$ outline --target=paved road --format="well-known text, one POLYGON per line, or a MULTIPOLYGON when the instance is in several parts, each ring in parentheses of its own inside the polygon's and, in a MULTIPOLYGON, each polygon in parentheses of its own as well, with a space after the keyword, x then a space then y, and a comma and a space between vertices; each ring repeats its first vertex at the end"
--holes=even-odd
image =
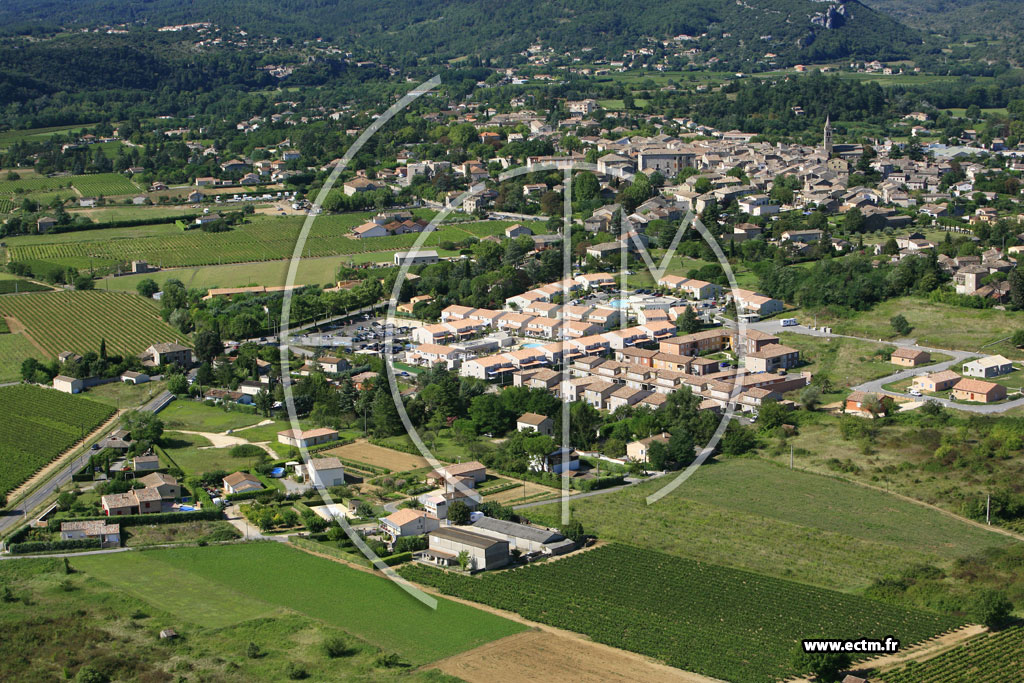
MULTIPOLYGON (((0 513, 0 534, 4 534, 13 527, 23 522, 32 511, 41 506, 62 486, 70 482, 73 474, 85 467, 89 460, 92 451, 86 450, 63 466, 49 479, 26 496, 13 508, 0 513)), ((151 412, 159 412, 175 397, 169 392, 163 391, 140 409, 151 412)), ((107 428, 108 432, 117 426, 116 420, 107 428)))

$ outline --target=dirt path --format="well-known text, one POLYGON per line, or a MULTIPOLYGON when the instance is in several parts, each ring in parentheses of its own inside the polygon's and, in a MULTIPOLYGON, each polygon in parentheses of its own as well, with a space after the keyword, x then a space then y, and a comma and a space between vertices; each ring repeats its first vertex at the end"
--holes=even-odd
MULTIPOLYGON (((987 632, 987 628, 978 624, 969 624, 961 628, 941 635, 894 654, 875 657, 857 663, 855 668, 850 670, 853 674, 863 676, 869 672, 886 671, 900 666, 912 661, 923 662, 933 658, 957 646, 974 637, 987 632)), ((812 683, 811 678, 788 678, 787 683, 812 683)))
POLYGON ((29 334, 26 327, 15 317, 4 317, 11 334, 20 334, 26 339, 39 351, 43 354, 44 358, 51 359, 51 354, 29 334))
POLYGON ((106 430, 124 414, 126 410, 116 412, 106 421, 62 453, 56 458, 39 470, 17 488, 8 494, 8 501, 12 504, 22 495, 28 492, 39 483, 45 480, 66 463, 69 458, 82 444, 106 430))
MULTIPOLYGON (((530 683, 538 680, 538 671, 544 671, 543 680, 591 683, 607 681, 650 681, 654 683, 724 683, 718 679, 674 668, 642 655, 595 642, 584 635, 526 619, 518 614, 442 593, 430 587, 413 583, 417 588, 430 595, 466 605, 530 627, 531 631, 503 638, 454 656, 425 665, 423 669, 438 668, 471 683, 489 683, 495 680, 530 683)), ((381 575, 375 570, 304 548, 292 546, 301 551, 368 573, 381 575)))
MULTIPOLYGON (((246 439, 223 433, 217 433, 172 429, 166 431, 201 436, 210 441, 212 445, 208 447, 199 447, 199 451, 206 448, 223 448, 232 447, 238 445, 255 445, 262 449, 275 460, 280 459, 280 456, 269 446, 269 442, 252 442, 246 439)), ((251 425, 243 429, 259 426, 265 423, 261 423, 258 425, 251 425)))

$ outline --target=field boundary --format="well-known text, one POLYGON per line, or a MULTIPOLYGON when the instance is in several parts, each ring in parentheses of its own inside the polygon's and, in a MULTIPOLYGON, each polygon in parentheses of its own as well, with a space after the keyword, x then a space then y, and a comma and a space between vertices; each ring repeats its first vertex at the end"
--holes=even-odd
POLYGON ((5 316, 4 319, 6 321, 11 334, 19 334, 29 341, 32 346, 38 351, 43 354, 44 358, 48 358, 52 355, 46 350, 34 339, 28 331, 27 327, 22 324, 15 316, 5 316))

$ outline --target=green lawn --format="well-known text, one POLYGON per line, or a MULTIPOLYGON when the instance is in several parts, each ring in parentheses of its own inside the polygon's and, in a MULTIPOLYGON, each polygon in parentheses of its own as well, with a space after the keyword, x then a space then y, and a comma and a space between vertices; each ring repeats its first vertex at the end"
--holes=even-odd
POLYGON ((159 414, 167 429, 179 429, 217 433, 257 424, 264 419, 261 415, 243 408, 231 410, 220 407, 208 406, 200 402, 185 398, 174 401, 159 414))
POLYGON ((94 387, 88 389, 86 395, 90 399, 121 409, 139 407, 164 390, 165 381, 154 382, 136 385, 122 382, 115 382, 94 387))
POLYGON ((247 470, 259 462, 261 458, 246 457, 242 458, 232 457, 230 448, 212 448, 210 442, 202 436, 171 431, 166 431, 161 439, 162 446, 170 459, 187 475, 200 475, 207 472, 222 471, 233 472, 241 470, 247 470))
MULTIPOLYGON (((650 507, 644 498, 665 484, 664 480, 632 487, 624 491, 572 501, 572 516, 601 538, 654 548, 676 555, 795 580, 839 590, 861 590, 876 578, 892 575, 908 565, 926 563, 947 566, 956 558, 1009 540, 883 493, 848 483, 755 460, 728 460, 703 466, 674 492, 650 507)), ((557 526, 560 505, 526 509, 531 519, 557 526)), ((813 447, 817 453, 825 442, 820 433, 813 447)))
POLYGON ((931 302, 913 297, 900 297, 880 303, 870 311, 857 313, 847 318, 829 320, 819 314, 818 323, 832 326, 835 333, 872 338, 893 339, 898 336, 892 330, 890 319, 899 314, 903 315, 912 327, 909 337, 926 346, 973 351, 988 354, 999 354, 1018 359, 1024 358, 1024 350, 1017 349, 1007 342, 995 343, 1010 336, 1015 331, 1024 327, 1024 313, 1003 311, 992 309, 972 309, 931 302))
MULTIPOLYGON (((139 282, 144 279, 152 279, 162 286, 168 279, 179 279, 187 288, 206 289, 218 287, 272 286, 285 284, 291 260, 281 260, 256 263, 204 266, 164 270, 151 273, 108 278, 96 284, 99 289, 135 291, 139 282)), ((319 285, 335 283, 337 270, 347 262, 347 257, 303 258, 299 264, 294 284, 303 285, 315 284, 319 285)))
POLYGON ((411 664, 424 664, 524 630, 523 626, 467 606, 441 599, 436 610, 432 611, 386 579, 307 554, 278 543, 248 544, 162 550, 128 554, 76 558, 73 565, 88 575, 172 614, 177 622, 204 627, 232 626, 244 621, 284 614, 288 611, 316 619, 397 654, 411 664))

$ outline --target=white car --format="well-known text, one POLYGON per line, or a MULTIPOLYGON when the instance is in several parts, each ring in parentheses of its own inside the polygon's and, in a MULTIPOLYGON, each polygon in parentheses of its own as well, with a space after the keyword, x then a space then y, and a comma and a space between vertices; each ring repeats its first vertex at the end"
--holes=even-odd
POLYGON ((921 397, 923 393, 919 390, 915 388, 911 388, 908 393, 913 396, 917 397, 921 397))

